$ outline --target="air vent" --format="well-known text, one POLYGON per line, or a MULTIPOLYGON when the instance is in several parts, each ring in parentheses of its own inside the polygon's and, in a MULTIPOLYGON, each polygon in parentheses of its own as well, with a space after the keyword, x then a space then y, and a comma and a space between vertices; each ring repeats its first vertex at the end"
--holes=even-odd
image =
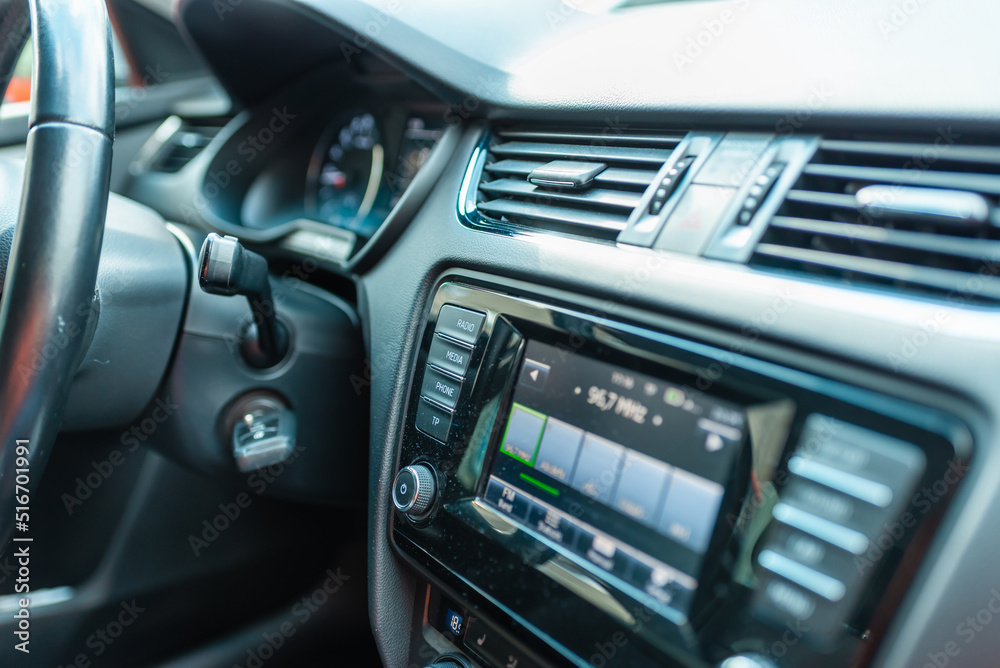
POLYGON ((932 295, 956 302, 1000 302, 1000 212, 997 207, 1000 190, 1000 148, 955 145, 942 139, 930 144, 822 140, 818 150, 774 217, 750 260, 752 265, 808 273, 846 281, 932 295))
POLYGON ((683 139, 684 133, 578 132, 509 129, 496 132, 488 148, 476 195, 476 208, 485 223, 546 230, 611 241, 625 228, 628 218, 672 151, 683 139), (544 176, 561 173, 569 174, 569 180, 560 186, 554 176, 551 181, 544 176), (552 182, 551 188, 534 184, 552 182))
POLYGON ((179 122, 177 128, 164 143, 152 167, 151 171, 163 173, 177 173, 182 169, 202 151, 222 129, 229 119, 225 118, 201 119, 179 122))

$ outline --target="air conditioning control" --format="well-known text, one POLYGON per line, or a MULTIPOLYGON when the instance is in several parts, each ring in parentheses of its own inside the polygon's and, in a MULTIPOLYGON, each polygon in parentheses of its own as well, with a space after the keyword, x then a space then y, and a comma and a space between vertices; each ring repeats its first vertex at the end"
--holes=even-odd
POLYGON ((412 518, 418 518, 427 514, 432 507, 436 494, 436 487, 434 471, 431 467, 425 464, 415 464, 403 468, 397 475, 393 484, 392 497, 393 503, 397 510, 412 518))

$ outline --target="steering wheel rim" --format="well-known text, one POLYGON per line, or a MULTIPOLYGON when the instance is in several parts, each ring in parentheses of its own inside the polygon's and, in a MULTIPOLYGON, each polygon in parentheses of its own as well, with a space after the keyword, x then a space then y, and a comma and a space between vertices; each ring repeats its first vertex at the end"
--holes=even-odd
POLYGON ((95 287, 108 199, 114 124, 114 66, 110 24, 103 0, 73 0, 69 2, 48 2, 41 0, 0 0, 0 74, 4 91, 30 30, 33 47, 32 94, 24 178, 18 220, 7 263, 0 256, 0 270, 6 269, 0 296, 0 552, 7 547, 15 526, 15 511, 36 487, 56 436, 73 377, 87 346, 88 321, 94 316, 95 287))

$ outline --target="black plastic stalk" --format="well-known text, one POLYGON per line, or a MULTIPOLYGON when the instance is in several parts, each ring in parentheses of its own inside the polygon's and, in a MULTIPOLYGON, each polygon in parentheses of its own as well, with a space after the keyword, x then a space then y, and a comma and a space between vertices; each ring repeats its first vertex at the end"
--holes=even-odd
POLYGON ((245 334, 241 351, 248 364, 258 368, 269 368, 281 361, 288 351, 289 339, 287 332, 278 320, 268 275, 268 262, 264 257, 244 248, 236 237, 211 234, 205 239, 200 256, 199 282, 202 289, 208 293, 226 296, 242 295, 248 298, 255 326, 255 333, 249 329, 245 334))

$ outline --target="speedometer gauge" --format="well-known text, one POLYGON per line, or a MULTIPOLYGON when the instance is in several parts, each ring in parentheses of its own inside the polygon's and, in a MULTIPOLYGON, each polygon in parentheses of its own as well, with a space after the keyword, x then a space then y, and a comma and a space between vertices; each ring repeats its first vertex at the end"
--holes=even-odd
POLYGON ((325 132, 313 155, 307 176, 306 207, 310 214, 324 222, 362 234, 367 231, 367 222, 378 197, 385 159, 381 133, 375 118, 370 112, 352 112, 336 122, 325 132))

